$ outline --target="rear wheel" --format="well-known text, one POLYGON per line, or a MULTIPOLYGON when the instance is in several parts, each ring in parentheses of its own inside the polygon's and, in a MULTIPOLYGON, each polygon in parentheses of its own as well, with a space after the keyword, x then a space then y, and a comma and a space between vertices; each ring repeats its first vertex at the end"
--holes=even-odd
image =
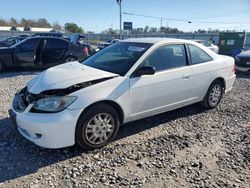
POLYGON ((67 57, 64 62, 66 63, 70 62, 77 61, 77 58, 73 57, 67 57))
POLYGON ((215 80, 210 86, 201 104, 206 108, 209 109, 215 108, 220 102, 224 91, 223 84, 220 80, 215 80))
POLYGON ((118 114, 115 109, 108 105, 104 103, 100 103, 92 107, 82 114, 78 121, 76 129, 76 140, 79 145, 86 149, 93 149, 102 147, 106 145, 114 139, 117 134, 120 125, 119 118, 118 114))

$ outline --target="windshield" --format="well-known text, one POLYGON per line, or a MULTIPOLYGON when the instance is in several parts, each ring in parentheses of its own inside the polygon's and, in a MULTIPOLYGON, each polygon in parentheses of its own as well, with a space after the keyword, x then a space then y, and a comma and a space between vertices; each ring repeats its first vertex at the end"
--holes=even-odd
POLYGON ((124 76, 134 64, 142 55, 152 44, 145 43, 123 42, 118 42, 107 47, 98 52, 81 63, 85 65, 95 68, 110 72, 124 76))

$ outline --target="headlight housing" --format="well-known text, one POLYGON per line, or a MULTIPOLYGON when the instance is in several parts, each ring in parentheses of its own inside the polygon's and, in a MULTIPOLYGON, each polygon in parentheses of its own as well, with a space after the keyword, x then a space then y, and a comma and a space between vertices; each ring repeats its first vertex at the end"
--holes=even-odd
POLYGON ((77 98, 76 96, 55 96, 51 97, 43 98, 35 102, 32 109, 35 111, 48 112, 52 113, 59 112, 65 109, 74 102, 77 98))

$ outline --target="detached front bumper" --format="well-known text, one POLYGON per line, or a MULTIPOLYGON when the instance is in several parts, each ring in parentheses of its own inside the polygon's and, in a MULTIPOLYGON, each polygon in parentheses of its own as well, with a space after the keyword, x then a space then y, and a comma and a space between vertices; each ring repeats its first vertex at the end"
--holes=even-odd
POLYGON ((72 110, 66 109, 60 112, 56 113, 35 113, 29 112, 31 103, 25 111, 21 112, 16 111, 12 106, 12 110, 9 111, 10 116, 16 125, 18 130, 22 136, 39 146, 46 148, 60 148, 70 146, 75 144, 75 129, 77 122, 82 110, 80 109, 72 110))

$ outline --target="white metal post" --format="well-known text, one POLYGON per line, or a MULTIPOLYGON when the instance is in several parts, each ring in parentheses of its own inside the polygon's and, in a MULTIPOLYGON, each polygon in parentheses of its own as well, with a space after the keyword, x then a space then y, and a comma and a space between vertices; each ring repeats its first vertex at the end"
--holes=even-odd
POLYGON ((117 0, 117 2, 119 5, 120 19, 120 31, 119 36, 120 34, 120 40, 122 40, 122 15, 121 2, 123 0, 117 0))

